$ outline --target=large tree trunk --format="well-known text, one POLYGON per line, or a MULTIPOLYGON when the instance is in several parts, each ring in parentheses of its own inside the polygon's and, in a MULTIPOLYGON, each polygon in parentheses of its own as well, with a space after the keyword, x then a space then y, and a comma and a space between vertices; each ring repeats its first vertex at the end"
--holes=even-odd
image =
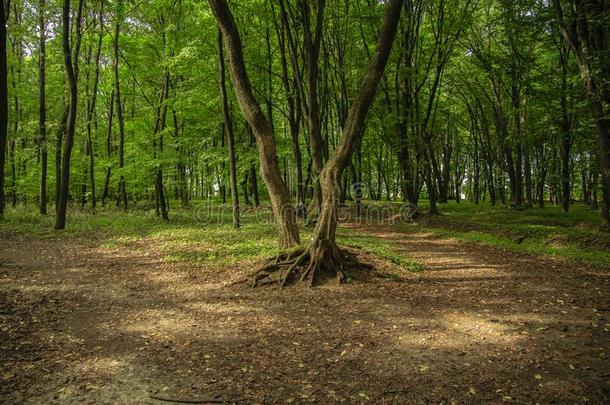
POLYGON ((0 3, 0 219, 4 217, 5 203, 4 185, 5 171, 5 161, 7 140, 8 128, 8 88, 7 39, 7 31, 6 24, 8 17, 8 8, 5 4, 5 0, 1 0, 0 3))
POLYGON ((226 45, 229 64, 229 69, 241 111, 252 128, 257 139, 257 143, 260 159, 262 176, 267 186, 275 218, 277 223, 279 236, 279 243, 282 248, 294 247, 300 243, 299 232, 295 213, 290 200, 289 192, 281 176, 276 150, 276 144, 269 120, 264 115, 257 100, 254 96, 244 63, 241 40, 233 17, 226 0, 209 0, 226 45))
POLYGON ((78 57, 80 49, 83 0, 79 1, 78 9, 76 18, 74 55, 72 55, 72 47, 70 43, 70 0, 64 0, 62 11, 62 35, 63 33, 62 44, 67 80, 69 87, 69 106, 65 137, 65 142, 61 170, 61 178, 59 198, 59 202, 56 214, 56 218, 55 229, 65 229, 68 200, 69 196, 70 162, 74 140, 76 119, 78 101, 78 57))
POLYGON ((225 81, 225 68, 224 55, 222 41, 222 32, 218 29, 217 42, 217 50, 219 69, 219 84, 222 102, 222 108, 225 133, 227 138, 229 161, 229 171, 230 187, 232 203, 232 210, 233 228, 240 228, 239 200, 236 176, 236 162, 234 142, 233 125, 228 103, 225 81))
POLYGON ((378 86, 383 74, 394 40, 403 2, 402 0, 388 0, 383 25, 381 30, 376 51, 369 65, 368 70, 360 86, 360 90, 354 100, 342 132, 342 138, 336 150, 329 158, 320 175, 320 180, 322 191, 322 206, 309 248, 310 264, 303 274, 301 279, 308 279, 313 284, 319 276, 326 272, 335 273, 341 280, 344 276, 341 264, 343 259, 336 243, 337 217, 341 192, 341 175, 349 163, 354 150, 365 129, 365 119, 376 94, 378 86))

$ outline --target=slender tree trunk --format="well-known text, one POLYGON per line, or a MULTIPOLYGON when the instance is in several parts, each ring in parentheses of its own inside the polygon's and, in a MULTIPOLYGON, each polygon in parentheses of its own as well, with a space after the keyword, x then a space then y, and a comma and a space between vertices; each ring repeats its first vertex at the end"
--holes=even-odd
POLYGON ((64 0, 62 8, 62 45, 64 57, 64 62, 69 90, 69 106, 65 137, 65 142, 61 167, 61 181, 55 228, 56 229, 64 229, 66 224, 66 218, 69 195, 70 165, 71 155, 74 141, 76 118, 78 103, 78 58, 80 50, 81 32, 81 25, 83 4, 83 0, 79 0, 77 15, 75 25, 75 34, 74 55, 72 55, 72 47, 70 41, 70 0, 64 0))
POLYGON ((314 200, 318 209, 321 205, 322 201, 321 190, 318 178, 323 166, 323 154, 324 144, 321 133, 320 112, 317 88, 318 84, 318 74, 319 72, 318 63, 323 26, 323 20, 325 4, 325 0, 317 0, 316 31, 312 34, 310 28, 310 9, 308 1, 300 1, 303 21, 304 35, 304 50, 306 59, 307 75, 307 114, 309 135, 311 154, 313 163, 312 168, 314 179, 314 200))
MULTIPOLYGON (((17 68, 10 66, 10 72, 12 77, 13 103, 14 110, 13 125, 13 136, 10 142, 9 153, 9 157, 11 168, 11 185, 10 190, 11 206, 14 208, 17 204, 17 168, 18 164, 16 155, 17 141, 20 137, 21 107, 19 93, 16 86, 21 83, 21 67, 23 55, 22 39, 17 37, 12 45, 14 58, 16 59, 17 68)), ((21 12, 15 6, 14 11, 15 15, 15 22, 18 26, 21 21, 21 12)), ((22 150, 25 150, 25 137, 22 135, 22 150)), ((26 174, 24 169, 23 174, 26 174)))
POLYGON ((260 205, 260 200, 258 190, 258 184, 256 170, 254 162, 253 162, 250 167, 250 179, 252 195, 255 207, 259 207, 260 205))
POLYGON ((89 179, 91 194, 91 204, 92 212, 95 213, 97 200, 96 197, 95 170, 95 162, 92 132, 92 123, 95 113, 98 88, 100 73, 100 61, 102 42, 104 30, 103 23, 103 1, 100 4, 98 27, 99 31, 98 40, 95 58, 95 69, 93 87, 87 115, 86 129, 87 133, 87 153, 89 156, 89 179))
POLYGON ((0 3, 0 220, 4 217, 5 203, 5 186, 4 182, 5 174, 5 161, 8 130, 8 76, 7 51, 7 31, 6 24, 8 17, 9 7, 6 6, 5 0, 1 0, 0 3))
POLYGON ((60 124, 57 130, 56 137, 55 165, 55 206, 56 214, 59 207, 59 201, 61 185, 62 162, 62 158, 63 144, 65 134, 67 129, 67 125, 69 110, 69 104, 65 103, 60 124))
POLYGON ((110 98, 108 118, 107 123, 108 123, 106 141, 105 147, 107 160, 108 160, 106 168, 105 173, 104 187, 101 199, 102 201, 102 205, 105 206, 110 192, 109 187, 110 189, 111 165, 110 163, 112 155, 112 131, 114 111, 114 98, 115 96, 113 87, 110 98))
POLYGON ((244 204, 248 206, 252 205, 251 201, 249 199, 249 189, 248 185, 249 181, 249 174, 247 173, 243 175, 243 179, 241 183, 244 197, 244 204))
POLYGON ((119 167, 120 175, 118 189, 119 200, 126 212, 128 209, 128 203, 126 190, 125 177, 122 170, 124 167, 124 148, 125 136, 123 110, 121 96, 121 91, 119 69, 119 40, 121 19, 123 18, 122 9, 123 5, 121 0, 117 1, 117 9, 113 40, 113 54, 114 58, 113 62, 114 82, 114 88, 116 104, 116 112, 119 131, 119 167))
POLYGON ((39 121, 39 142, 41 162, 41 171, 39 195, 39 210, 41 215, 47 215, 47 176, 48 154, 46 131, 46 96, 45 92, 46 88, 46 53, 45 0, 39 0, 39 7, 38 11, 39 17, 39 69, 39 121))
MULTIPOLYGON (((280 58, 282 69, 282 80, 288 104, 288 118, 290 129, 291 142, 296 168, 296 186, 297 212, 300 217, 305 218, 307 214, 305 203, 305 188, 303 175, 302 158, 301 150, 299 142, 299 136, 302 114, 300 95, 299 91, 293 91, 293 87, 289 79, 287 58, 286 53, 287 30, 289 29, 286 22, 283 18, 281 26, 276 23, 276 29, 280 52, 280 58)), ((294 81, 297 82, 296 78, 298 77, 299 72, 293 72, 294 81)))
POLYGON ((224 127, 228 145, 229 167, 229 175, 232 205, 232 209, 233 227, 237 229, 240 227, 239 198, 237 189, 236 170, 236 162, 233 127, 231 115, 229 108, 225 80, 225 63, 224 59, 222 31, 219 28, 217 36, 217 51, 219 70, 219 85, 222 101, 222 108, 224 123, 224 127))
MULTIPOLYGON (((223 205, 227 203, 226 191, 225 170, 226 165, 224 159, 221 163, 221 165, 218 177, 218 184, 219 192, 221 199, 223 205)), ((221 149, 224 150, 225 146, 226 132, 224 119, 221 125, 221 149)))

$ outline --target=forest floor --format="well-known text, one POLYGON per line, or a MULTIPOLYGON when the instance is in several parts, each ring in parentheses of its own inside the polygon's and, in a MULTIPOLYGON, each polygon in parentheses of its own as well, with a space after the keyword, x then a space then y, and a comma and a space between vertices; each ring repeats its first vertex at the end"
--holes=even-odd
MULTIPOLYGON (((339 286, 330 283, 311 289, 300 286, 252 288, 241 280, 256 267, 261 258, 220 259, 222 267, 197 260, 175 260, 189 256, 188 248, 167 244, 176 238, 178 228, 124 238, 93 230, 85 234, 51 236, 0 228, 0 403, 120 403, 161 404, 166 402, 155 398, 253 403, 420 403, 511 402, 522 403, 579 402, 608 403, 610 396, 610 270, 605 266, 558 259, 441 236, 420 226, 347 224, 341 228, 353 236, 346 245, 361 237, 364 246, 379 239, 381 255, 355 249, 363 260, 374 262, 378 271, 357 276, 352 282, 339 286)), ((274 236, 271 229, 269 239, 256 240, 264 256, 274 236)), ((199 258, 203 250, 211 257, 210 246, 203 244, 192 254, 199 258)), ((211 230, 221 244, 222 231, 211 230)))

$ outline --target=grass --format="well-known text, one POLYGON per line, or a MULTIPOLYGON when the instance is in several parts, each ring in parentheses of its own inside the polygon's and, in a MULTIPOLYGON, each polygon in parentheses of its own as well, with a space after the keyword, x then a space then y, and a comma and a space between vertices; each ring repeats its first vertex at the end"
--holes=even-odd
POLYGON ((343 229, 339 234, 340 243, 346 246, 359 249, 371 253, 396 265, 402 270, 413 272, 421 271, 422 267, 420 263, 399 253, 396 244, 391 242, 385 241, 378 238, 360 235, 356 235, 352 232, 343 229))
MULTIPOLYGON (((165 262, 207 265, 220 269, 240 263, 249 263, 278 253, 276 228, 268 221, 270 217, 268 210, 244 210, 241 217, 242 229, 236 231, 231 225, 230 207, 212 211, 194 201, 190 209, 173 208, 170 213, 170 223, 164 223, 155 216, 153 211, 139 210, 124 212, 112 208, 98 210, 96 215, 71 207, 66 231, 53 230, 54 215, 40 216, 33 206, 9 209, 0 225, 0 233, 24 235, 35 238, 57 240, 85 240, 95 239, 106 248, 126 248, 158 251, 165 262)), ((552 256, 568 260, 610 267, 610 234, 601 230, 599 213, 579 204, 573 205, 569 214, 564 214, 559 207, 552 206, 525 210, 518 210, 481 204, 451 202, 438 205, 442 215, 436 216, 422 215, 413 223, 396 226, 406 232, 431 232, 438 236, 485 244, 509 250, 552 256)), ((359 234, 344 228, 339 230, 339 243, 374 254, 406 271, 420 271, 421 265, 403 254, 394 242, 359 234)), ((301 232, 302 241, 310 239, 311 229, 304 228, 301 232)), ((399 203, 382 203, 393 210, 399 207, 399 203)), ((428 202, 422 201, 419 211, 426 212, 428 202)), ((175 208, 179 203, 172 203, 175 208)))
MULTIPOLYGON (((210 211, 194 203, 191 209, 174 208, 170 213, 170 223, 164 223, 155 216, 153 212, 138 210, 127 212, 113 209, 99 210, 94 216, 89 212, 71 208, 67 228, 61 231, 54 230, 54 215, 41 216, 31 207, 19 207, 8 211, 4 220, 0 222, 0 232, 16 234, 42 239, 61 240, 84 240, 97 239, 104 248, 119 249, 123 248, 159 252, 165 262, 179 264, 207 265, 220 270, 239 263, 251 262, 270 257, 278 253, 276 226, 268 221, 269 216, 266 211, 245 210, 241 216, 241 229, 237 230, 232 227, 230 209, 210 211)), ((416 271, 422 268, 418 263, 398 253, 390 243, 371 237, 355 236, 346 231, 340 231, 339 242, 375 255, 394 264, 403 270, 416 271)), ((304 242, 310 239, 312 229, 302 228, 301 238, 304 242)))
MULTIPOLYGON (((439 236, 480 243, 514 251, 521 251, 607 267, 610 266, 610 234, 602 229, 600 213, 580 204, 572 204, 569 214, 564 213, 559 206, 536 207, 531 209, 521 210, 502 207, 492 207, 485 203, 477 205, 469 202, 451 203, 438 205, 442 215, 436 216, 424 215, 416 221, 415 228, 421 231, 430 231, 439 236)), ((421 212, 427 211, 427 201, 420 205, 421 212)), ((414 227, 405 227, 406 230, 414 227)))
POLYGON ((230 213, 223 210, 211 215, 203 215, 199 207, 188 209, 173 209, 170 213, 170 222, 166 223, 157 218, 152 211, 135 211, 125 212, 113 209, 99 210, 95 215, 76 209, 70 211, 67 228, 61 231, 53 230, 54 215, 41 216, 32 209, 20 207, 7 211, 4 221, 0 221, 0 232, 22 235, 34 238, 56 240, 82 240, 97 239, 103 247, 111 249, 124 248, 146 250, 159 252, 165 261, 175 263, 188 263, 211 264, 220 268, 249 259, 256 259, 273 255, 278 251, 275 230, 273 226, 262 221, 260 215, 243 213, 242 218, 242 230, 236 230, 232 228, 230 213))

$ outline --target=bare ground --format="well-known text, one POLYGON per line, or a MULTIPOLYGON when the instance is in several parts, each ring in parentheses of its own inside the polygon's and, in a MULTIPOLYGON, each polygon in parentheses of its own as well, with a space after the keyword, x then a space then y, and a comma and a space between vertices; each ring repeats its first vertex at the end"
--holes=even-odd
POLYGON ((399 274, 392 268, 382 268, 384 274, 395 272, 393 277, 368 277, 340 287, 329 284, 313 289, 299 287, 251 289, 244 284, 231 284, 252 269, 242 267, 220 273, 199 268, 171 265, 154 253, 154 242, 143 240, 134 248, 106 249, 95 239, 82 243, 38 240, 0 234, 0 403, 120 403, 161 404, 155 397, 252 403, 436 403, 493 402, 540 403, 609 402, 610 392, 610 274, 607 269, 593 268, 414 233, 402 234, 389 227, 360 230, 399 242, 406 253, 423 264, 422 273, 399 274))

